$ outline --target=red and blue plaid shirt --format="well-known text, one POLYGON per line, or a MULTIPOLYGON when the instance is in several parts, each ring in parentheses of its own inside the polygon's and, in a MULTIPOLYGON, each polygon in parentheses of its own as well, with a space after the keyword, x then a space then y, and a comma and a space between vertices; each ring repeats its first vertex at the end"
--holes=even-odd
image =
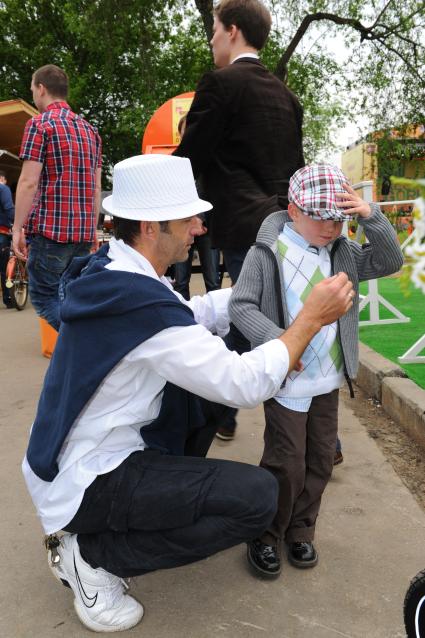
POLYGON ((26 226, 27 234, 40 234, 55 241, 65 243, 70 242, 75 243, 93 241, 95 233, 95 208, 94 204, 97 168, 101 167, 101 139, 96 129, 81 117, 72 112, 68 104, 62 100, 50 104, 43 113, 34 117, 27 122, 21 146, 20 159, 41 162, 43 166, 37 192, 26 226))

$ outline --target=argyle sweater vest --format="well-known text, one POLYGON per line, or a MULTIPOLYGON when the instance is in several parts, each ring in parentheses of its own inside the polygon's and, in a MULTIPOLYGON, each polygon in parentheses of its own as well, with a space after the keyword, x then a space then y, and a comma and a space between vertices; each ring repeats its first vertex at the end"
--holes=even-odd
MULTIPOLYGON (((304 368, 300 371, 293 370, 287 377, 285 386, 277 393, 276 398, 305 397, 311 397, 327 393, 341 386, 344 380, 342 355, 337 333, 337 322, 323 327, 315 336, 308 345, 301 358, 304 368)), ((329 277, 331 272, 330 256, 327 250, 320 250, 318 255, 303 248, 292 240, 288 235, 281 233, 278 239, 278 251, 283 263, 284 287, 283 294, 286 299, 290 325, 302 308, 314 285, 325 278, 329 277)))

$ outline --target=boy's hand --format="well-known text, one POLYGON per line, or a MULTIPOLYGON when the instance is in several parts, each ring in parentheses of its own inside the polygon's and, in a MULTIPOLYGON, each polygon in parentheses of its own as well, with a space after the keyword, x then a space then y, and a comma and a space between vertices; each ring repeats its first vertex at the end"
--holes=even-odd
POLYGON ((335 195, 338 201, 338 207, 343 208, 346 213, 354 216, 357 215, 363 218, 366 218, 370 216, 372 211, 370 205, 362 199, 350 185, 344 183, 344 188, 347 192, 346 194, 342 193, 336 193, 335 195))

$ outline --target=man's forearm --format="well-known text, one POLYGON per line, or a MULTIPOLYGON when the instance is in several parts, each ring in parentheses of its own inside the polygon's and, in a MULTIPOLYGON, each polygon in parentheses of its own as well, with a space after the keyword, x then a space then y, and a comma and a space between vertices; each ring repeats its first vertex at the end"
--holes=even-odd
POLYGON ((97 227, 100 213, 101 205, 101 170, 102 169, 98 168, 96 174, 96 181, 94 197, 94 204, 95 226, 95 230, 97 227))
POLYGON ((322 327, 319 321, 315 318, 310 316, 301 310, 293 324, 281 335, 280 340, 284 343, 287 348, 289 356, 289 362, 288 373, 292 370, 300 359, 308 344, 316 334, 322 327))
POLYGON ((35 195, 36 195, 38 184, 25 180, 19 180, 16 193, 15 217, 13 225, 15 229, 20 229, 25 225, 31 210, 35 195))

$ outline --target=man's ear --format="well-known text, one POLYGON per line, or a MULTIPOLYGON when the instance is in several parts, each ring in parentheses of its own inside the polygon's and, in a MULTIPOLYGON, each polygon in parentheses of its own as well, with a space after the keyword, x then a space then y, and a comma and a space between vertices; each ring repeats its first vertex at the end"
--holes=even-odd
POLYGON ((157 235, 159 230, 159 226, 158 222, 148 221, 141 221, 140 224, 141 235, 151 239, 154 239, 157 235))
POLYGON ((232 24, 226 29, 230 37, 230 41, 233 42, 237 39, 238 35, 240 32, 239 28, 236 25, 232 24))

